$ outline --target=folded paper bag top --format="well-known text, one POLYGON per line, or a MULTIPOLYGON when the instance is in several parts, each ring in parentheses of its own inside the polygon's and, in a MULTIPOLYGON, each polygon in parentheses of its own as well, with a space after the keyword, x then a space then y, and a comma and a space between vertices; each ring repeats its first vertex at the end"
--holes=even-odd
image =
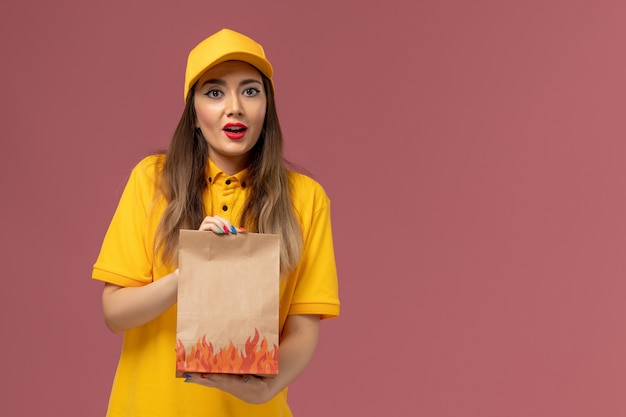
POLYGON ((179 249, 179 275, 177 313, 176 375, 180 377, 186 372, 273 375, 278 374, 279 314, 279 289, 280 285, 279 236, 274 234, 245 233, 217 235, 211 232, 181 229, 179 249))

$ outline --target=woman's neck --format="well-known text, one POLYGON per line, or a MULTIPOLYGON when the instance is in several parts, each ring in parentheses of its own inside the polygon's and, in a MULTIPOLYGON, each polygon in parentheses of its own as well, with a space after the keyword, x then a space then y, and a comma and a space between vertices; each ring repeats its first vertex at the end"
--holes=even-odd
POLYGON ((210 153, 209 157, 216 166, 226 174, 230 176, 235 174, 241 171, 246 168, 249 164, 247 156, 233 157, 225 157, 221 155, 211 155, 210 153))

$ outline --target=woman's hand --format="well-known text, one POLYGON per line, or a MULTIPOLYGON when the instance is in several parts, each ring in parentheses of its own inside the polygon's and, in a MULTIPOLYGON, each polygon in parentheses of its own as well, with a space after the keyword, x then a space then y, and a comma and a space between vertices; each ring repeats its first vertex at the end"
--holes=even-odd
POLYGON ((234 227, 231 222, 226 219, 219 216, 206 216, 198 229, 200 231, 211 231, 217 234, 230 234, 228 233, 236 234, 241 232, 245 232, 245 229, 241 227, 234 227))
POLYGON ((216 388, 229 393, 246 402, 253 404, 261 404, 270 400, 273 396, 265 379, 251 375, 212 374, 196 373, 184 373, 185 382, 194 383, 208 387, 216 388))
POLYGON ((196 383, 201 385, 220 389, 233 395, 244 401, 254 404, 260 404, 268 401, 285 388, 302 373, 312 358, 318 341, 320 316, 316 315, 288 315, 281 337, 279 349, 279 373, 275 376, 264 378, 248 375, 209 374, 191 373, 185 374, 186 382, 196 383))

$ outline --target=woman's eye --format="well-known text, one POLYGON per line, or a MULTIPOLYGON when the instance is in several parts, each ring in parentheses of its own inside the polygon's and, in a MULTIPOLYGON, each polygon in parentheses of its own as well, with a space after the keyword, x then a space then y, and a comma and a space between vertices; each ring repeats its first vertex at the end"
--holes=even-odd
POLYGON ((217 98, 221 97, 222 93, 221 91, 217 90, 211 90, 207 92, 206 95, 211 98, 217 98))
POLYGON ((260 90, 259 90, 255 88, 248 88, 243 91, 244 95, 249 96, 255 96, 260 93, 260 90))

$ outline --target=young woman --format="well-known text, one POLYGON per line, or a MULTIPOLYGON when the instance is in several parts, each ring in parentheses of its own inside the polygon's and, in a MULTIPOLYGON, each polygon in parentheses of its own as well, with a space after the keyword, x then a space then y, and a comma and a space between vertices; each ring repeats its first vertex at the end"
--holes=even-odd
POLYGON ((184 88, 185 108, 167 151, 144 159, 133 169, 108 230, 93 270, 93 278, 105 282, 102 299, 104 321, 113 332, 124 332, 123 346, 109 402, 108 416, 177 416, 291 416, 286 400, 287 386, 303 372, 312 357, 317 343, 320 320, 340 315, 330 217, 330 202, 322 187, 308 176, 286 169, 283 154, 282 136, 275 106, 272 67, 260 45, 246 36, 224 28, 202 41, 189 54, 184 88), (178 233, 182 229, 195 229, 215 233, 240 233, 245 231, 278 234, 281 238, 281 260, 279 374, 274 378, 217 374, 187 374, 185 380, 175 377, 177 270, 178 233))

